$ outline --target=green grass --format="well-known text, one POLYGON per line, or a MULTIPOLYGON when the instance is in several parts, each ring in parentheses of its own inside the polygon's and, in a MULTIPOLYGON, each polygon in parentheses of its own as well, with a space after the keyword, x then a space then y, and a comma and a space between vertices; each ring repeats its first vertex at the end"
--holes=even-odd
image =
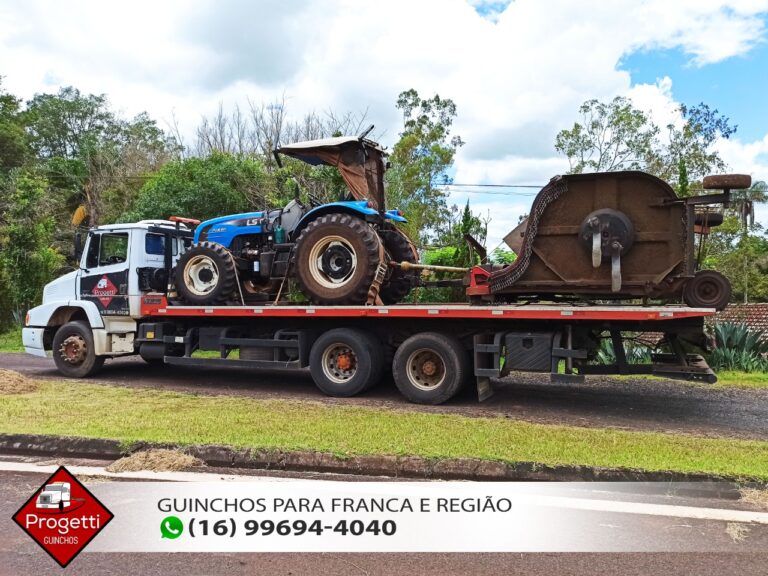
POLYGON ((23 352, 24 350, 22 343, 21 327, 16 327, 4 333, 0 334, 0 352, 23 352))
POLYGON ((454 415, 388 410, 349 406, 332 406, 319 403, 212 396, 81 383, 43 382, 36 392, 20 395, 0 395, 0 433, 29 433, 108 438, 127 443, 142 441, 187 444, 217 444, 273 450, 313 450, 345 456, 378 454, 411 455, 437 459, 467 457, 510 462, 525 461, 552 465, 565 464, 708 473, 768 480, 768 442, 537 424, 500 418, 472 418, 454 415))
POLYGON ((727 387, 747 389, 768 389, 768 373, 762 372, 753 372, 749 373, 736 371, 722 371, 717 373, 718 381, 714 387, 727 387))
MULTIPOLYGON (((768 389, 768 373, 761 372, 721 371, 716 373, 718 379, 717 383, 713 385, 702 383, 689 383, 696 386, 708 388, 730 388, 749 389, 753 390, 758 389, 768 389)), ((636 375, 612 375, 608 378, 620 380, 635 380, 640 379, 670 382, 670 379, 646 374, 638 374, 636 375)), ((684 386, 685 381, 671 380, 684 386)))

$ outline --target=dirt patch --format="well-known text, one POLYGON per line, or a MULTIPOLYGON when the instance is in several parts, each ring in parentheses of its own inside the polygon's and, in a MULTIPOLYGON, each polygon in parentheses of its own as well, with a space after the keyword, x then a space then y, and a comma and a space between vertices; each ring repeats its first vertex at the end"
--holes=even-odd
POLYGON ((751 529, 747 526, 743 524, 737 523, 728 523, 726 527, 726 533, 730 536, 733 541, 738 543, 742 542, 746 540, 751 529))
POLYGON ((39 388, 40 384, 39 382, 31 379, 14 370, 0 369, 0 394, 24 394, 34 392, 39 388))
POLYGON ((120 459, 107 466, 106 470, 110 472, 120 472, 150 470, 151 471, 176 471, 205 466, 203 461, 193 456, 178 451, 166 449, 150 449, 152 450, 142 451, 120 459))
POLYGON ((741 500, 748 503, 753 504, 763 509, 768 510, 768 490, 752 488, 743 488, 740 490, 741 496, 741 500))

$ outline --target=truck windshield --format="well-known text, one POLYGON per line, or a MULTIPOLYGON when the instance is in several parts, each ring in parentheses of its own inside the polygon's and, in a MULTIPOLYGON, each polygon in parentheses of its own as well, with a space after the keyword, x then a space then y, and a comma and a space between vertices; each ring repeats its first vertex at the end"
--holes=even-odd
POLYGON ((47 485, 44 491, 49 492, 60 492, 64 491, 62 486, 54 485, 47 485))

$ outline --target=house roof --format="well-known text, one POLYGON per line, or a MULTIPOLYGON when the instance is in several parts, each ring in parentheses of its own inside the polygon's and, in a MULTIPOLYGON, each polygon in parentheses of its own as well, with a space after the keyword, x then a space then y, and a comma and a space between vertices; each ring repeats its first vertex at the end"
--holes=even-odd
POLYGON ((751 303, 749 304, 731 304, 724 310, 717 313, 714 320, 718 322, 745 323, 749 329, 762 331, 768 334, 768 303, 751 303))

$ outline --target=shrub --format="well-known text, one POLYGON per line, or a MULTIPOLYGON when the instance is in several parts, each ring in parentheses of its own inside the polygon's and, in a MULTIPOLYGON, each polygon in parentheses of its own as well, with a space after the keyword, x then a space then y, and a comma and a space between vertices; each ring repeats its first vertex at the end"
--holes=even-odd
POLYGON ((721 322, 714 325, 715 346, 708 359, 710 366, 715 370, 732 370, 748 372, 768 371, 768 360, 765 355, 768 351, 768 343, 762 331, 749 329, 746 324, 738 323, 721 322))

